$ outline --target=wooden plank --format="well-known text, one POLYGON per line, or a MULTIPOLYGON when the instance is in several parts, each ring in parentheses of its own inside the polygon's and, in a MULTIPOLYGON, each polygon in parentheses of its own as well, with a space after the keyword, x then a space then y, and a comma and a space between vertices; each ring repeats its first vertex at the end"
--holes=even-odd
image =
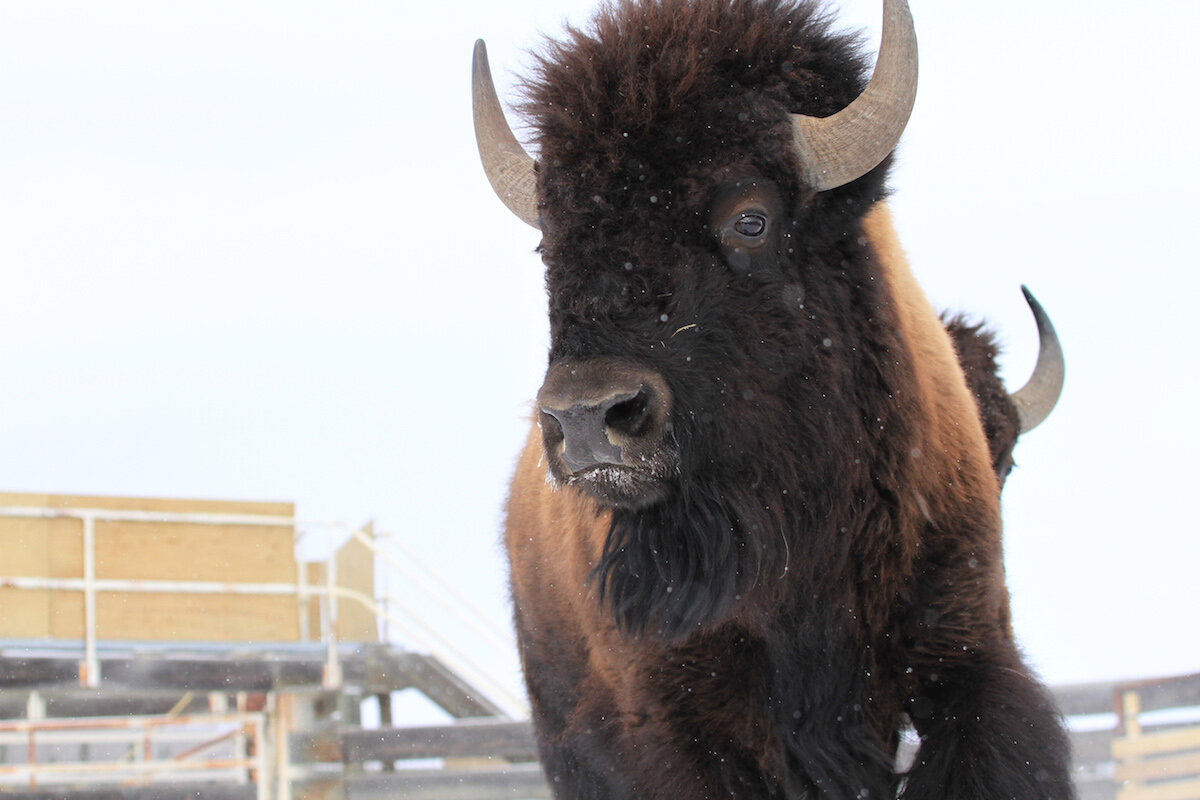
MULTIPOLYGON (((83 524, 80 519, 42 520, 46 528, 51 550, 49 576, 55 578, 78 578, 83 576, 84 570, 83 541, 83 524)), ((56 591, 51 593, 49 631, 48 635, 53 638, 82 638, 84 627, 84 594, 78 591, 56 591)))
MULTIPOLYGON (((4 554, 0 566, 0 576, 23 577, 44 577, 50 570, 51 548, 45 521, 37 519, 0 518, 0 553, 4 554)), ((51 616, 51 592, 44 590, 33 590, 4 587, 0 577, 0 607, 5 611, 0 616, 0 638, 37 638, 49 635, 51 616)))
MULTIPOLYGON (((493 716, 505 716, 504 712, 484 696, 472 685, 432 655, 425 656, 412 654, 416 657, 396 659, 407 665, 406 676, 411 685, 457 719, 493 716)), ((377 661, 382 661, 390 652, 378 654, 377 661)))
POLYGON ((207 594, 189 595, 185 594, 104 592, 97 596, 97 636, 102 640, 132 640, 255 643, 289 642, 298 639, 298 619, 295 598, 286 596, 263 597, 207 594))
MULTIPOLYGON (((321 596, 312 595, 300 602, 301 613, 306 614, 308 635, 306 641, 322 641, 322 629, 321 625, 323 600, 321 596)), ((307 562, 300 565, 300 569, 304 570, 306 585, 313 587, 324 586, 326 581, 325 568, 324 562, 307 562)))
MULTIPOLYGON (((174 708, 179 713, 201 713, 209 710, 209 695, 204 692, 195 692, 184 702, 186 690, 158 689, 143 687, 134 692, 124 689, 85 689, 75 686, 43 687, 37 689, 45 704, 46 716, 50 718, 104 716, 149 716, 165 714, 174 708)), ((0 689, 0 719, 12 719, 25 716, 30 690, 0 689)))
POLYGON ((495 757, 508 759, 533 760, 538 757, 531 724, 527 722, 466 721, 455 725, 344 731, 341 736, 344 763, 362 763, 370 761, 391 761, 421 758, 452 758, 495 757))
POLYGON ((166 798, 203 798, 207 800, 254 800, 257 795, 255 786, 224 783, 204 782, 200 783, 166 783, 144 786, 120 786, 84 788, 69 786, 53 789, 31 789, 25 788, 7 789, 2 793, 5 800, 86 800, 162 800, 166 798))
POLYGON ((1117 800, 1200 800, 1200 779, 1191 781, 1146 785, 1138 785, 1123 787, 1117 791, 1117 800))
MULTIPOLYGON (((95 529, 97 578, 106 579, 295 583, 294 531, 290 526, 206 525, 187 523, 116 522, 98 520, 95 529)), ((295 598, 278 596, 158 594, 101 592, 97 596, 97 634, 101 639, 256 642, 298 641, 299 615, 295 598)), ((6 554, 0 573, 25 577, 79 578, 83 577, 82 522, 76 519, 0 518, 0 553, 6 554)), ((83 592, 28 590, 1 586, 0 603, 7 613, 0 617, 0 638, 33 638, 80 639, 84 636, 83 592)), ((152 512, 293 516, 294 505, 283 503, 0 493, 0 506, 152 512)))
POLYGON ((1157 678, 1136 681, 1109 681, 1051 687, 1057 705, 1062 713, 1067 716, 1113 712, 1117 710, 1115 698, 1122 691, 1135 690, 1139 693, 1142 712, 1189 706, 1200 706, 1200 674, 1157 678))
POLYGON ((294 533, 290 527, 272 527, 245 525, 213 525, 148 522, 100 522, 96 523, 96 574, 98 578, 119 579, 220 581, 235 582, 295 582, 294 533))
POLYGON ((539 766, 535 764, 522 764, 487 770, 398 770, 392 773, 368 773, 346 778, 345 797, 349 800, 381 800, 402 797, 406 800, 507 800, 514 798, 552 798, 549 787, 539 766))
MULTIPOLYGON (((339 586, 358 592, 369 598, 375 598, 375 555, 366 544, 353 537, 338 549, 336 556, 337 582, 339 586)), ((339 641, 362 642, 378 642, 378 627, 375 614, 360 603, 347 599, 341 599, 338 605, 337 637, 339 641)), ((373 530, 368 526, 367 535, 373 538, 373 530)))
POLYGON ((71 509, 91 509, 183 513, 237 514, 290 517, 294 516, 294 504, 289 502, 271 502, 168 498, 144 498, 134 497, 0 492, 0 506, 71 509))
POLYGON ((1178 751, 1200 749, 1200 726, 1153 733, 1144 733, 1139 737, 1113 740, 1112 750, 1114 757, 1118 759, 1136 758, 1149 755, 1162 754, 1178 751))
POLYGON ((1200 778, 1200 752, 1183 755, 1140 761, 1134 761, 1117 764, 1113 779, 1119 782, 1189 777, 1200 778))

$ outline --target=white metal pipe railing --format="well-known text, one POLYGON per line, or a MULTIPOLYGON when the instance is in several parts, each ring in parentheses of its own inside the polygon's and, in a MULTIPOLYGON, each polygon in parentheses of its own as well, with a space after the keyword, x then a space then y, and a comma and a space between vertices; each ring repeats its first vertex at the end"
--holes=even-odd
POLYGON ((96 587, 95 530, 94 517, 87 516, 82 518, 83 534, 84 584, 82 588, 84 595, 84 616, 85 656, 83 668, 83 684, 89 688, 95 688, 99 685, 100 669, 96 643, 96 587))
MULTIPOLYGON (((230 525, 291 528, 295 542, 315 528, 343 532, 364 545, 383 566, 394 570, 422 591, 444 611, 498 651, 513 652, 515 643, 498 636, 483 620, 487 616, 389 534, 368 535, 365 529, 338 522, 299 522, 293 517, 241 514, 145 511, 80 508, 0 507, 0 518, 76 519, 82 523, 84 565, 82 578, 50 578, 0 575, 6 586, 34 590, 80 591, 84 596, 84 659, 80 671, 81 683, 94 688, 101 679, 96 637, 96 594, 105 592, 295 596, 301 610, 314 595, 320 599, 322 640, 326 647, 324 682, 329 689, 339 686, 342 678, 338 650, 338 605, 341 600, 353 601, 368 610, 381 624, 394 626, 407 638, 439 657, 452 669, 473 681, 513 717, 527 716, 528 710, 523 698, 514 693, 423 619, 386 593, 377 599, 338 584, 337 547, 324 563, 325 585, 309 585, 301 564, 296 583, 114 579, 96 577, 95 542, 96 522, 128 522, 174 524, 230 525), (386 542, 431 578, 427 581, 379 543, 386 542)), ((307 613, 300 613, 302 629, 308 627, 307 613)))
MULTIPOLYGON (((443 592, 453 598, 458 604, 472 612, 475 618, 455 612, 449 604, 443 603, 456 619, 468 627, 475 633, 500 650, 511 649, 515 644, 510 640, 505 640, 498 636, 494 630, 481 622, 487 615, 456 589, 438 575, 407 548, 403 546, 395 536, 386 532, 376 534, 377 539, 386 541, 403 553, 407 559, 424 571, 443 592)), ((414 583, 429 596, 436 596, 438 591, 400 561, 359 531, 355 531, 353 535, 371 549, 387 565, 414 583)))

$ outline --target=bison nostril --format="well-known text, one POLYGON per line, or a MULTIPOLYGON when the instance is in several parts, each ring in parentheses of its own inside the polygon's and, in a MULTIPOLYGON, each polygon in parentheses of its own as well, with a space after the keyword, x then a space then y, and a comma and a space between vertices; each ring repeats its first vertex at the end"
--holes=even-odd
POLYGON ((643 388, 638 391, 633 397, 622 399, 610 406, 605 413, 604 420, 606 427, 618 433, 628 436, 638 436, 645 427, 648 419, 647 411, 649 406, 650 400, 648 392, 643 388))
POLYGON ((661 446, 672 397, 664 379, 656 373, 613 359, 595 359, 579 363, 558 360, 552 364, 538 396, 545 449, 560 478, 580 474, 594 467, 606 465, 630 467, 640 466, 661 446))

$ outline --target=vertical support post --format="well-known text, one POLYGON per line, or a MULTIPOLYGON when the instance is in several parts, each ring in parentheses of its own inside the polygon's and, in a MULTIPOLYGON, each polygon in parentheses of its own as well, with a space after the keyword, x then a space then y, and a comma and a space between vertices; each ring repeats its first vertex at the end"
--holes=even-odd
MULTIPOLYGON (((384 729, 393 727, 392 698, 390 692, 380 692, 376 696, 379 707, 380 719, 380 727, 384 729)), ((385 760, 382 765, 382 772, 389 773, 395 771, 395 762, 390 760, 385 760)))
POLYGON ((307 642, 313 638, 310 629, 309 613, 311 598, 308 588, 308 562, 297 561, 297 605, 299 617, 299 625, 300 641, 307 642))
MULTIPOLYGON (((29 766, 29 788, 37 789, 37 748, 35 732, 36 726, 31 724, 28 731, 27 752, 27 759, 29 766)), ((27 700, 26 708, 27 718, 31 723, 45 718, 46 708, 45 700, 38 691, 34 690, 30 694, 27 700)))
POLYGON ((327 621, 326 632, 327 654, 323 680, 323 688, 334 690, 341 688, 342 679, 338 654, 338 617, 337 572, 338 550, 333 548, 331 543, 331 555, 326 565, 326 597, 327 621))
POLYGON ((1140 695, 1135 691, 1125 691, 1122 696, 1122 714, 1126 738, 1139 738, 1142 732, 1139 716, 1140 712, 1140 695))
POLYGON ((97 652, 96 631, 96 600, 95 519, 89 514, 83 518, 84 600, 84 623, 85 655, 81 670, 81 684, 88 688, 96 688, 100 681, 100 665, 97 652))
MULTIPOLYGON (((1131 741, 1140 739, 1143 732, 1139 717, 1140 713, 1140 694, 1134 690, 1122 692, 1121 701, 1121 718, 1123 725, 1125 741, 1131 741)), ((1126 789, 1135 791, 1144 788, 1145 784, 1138 780, 1132 780, 1125 782, 1126 789)), ((1125 765, 1136 768, 1137 764, 1143 761, 1143 757, 1137 756, 1128 756, 1124 761, 1125 765)))
POLYGON ((275 800, 291 800, 290 749, 290 736, 293 726, 294 697, 289 693, 280 692, 275 694, 274 737, 276 791, 275 800))
MULTIPOLYGON (((151 764, 154 760, 152 737, 154 730, 154 726, 151 722, 146 721, 142 723, 142 732, 143 738, 141 751, 136 760, 139 765, 143 766, 151 764)), ((153 779, 151 769, 144 769, 140 771, 142 776, 138 782, 144 785, 150 785, 153 779)))
POLYGON ((30 768, 29 775, 29 789, 37 789, 37 749, 35 731, 35 727, 31 725, 28 731, 27 751, 27 760, 30 768))
MULTIPOLYGON (((271 780, 265 722, 266 715, 262 713, 256 713, 254 719, 254 751, 256 762, 256 800, 271 800, 271 780)), ((287 782, 290 776, 278 775, 279 789, 275 800, 290 800, 290 787, 287 782)))

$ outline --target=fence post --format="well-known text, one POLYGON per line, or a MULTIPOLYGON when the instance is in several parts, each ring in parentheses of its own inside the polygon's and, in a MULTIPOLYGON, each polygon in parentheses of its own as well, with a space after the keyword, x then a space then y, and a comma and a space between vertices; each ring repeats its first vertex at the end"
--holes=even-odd
POLYGON ((100 680, 100 665, 97 652, 96 615, 95 518, 89 514, 83 517, 84 601, 84 623, 85 657, 80 671, 81 684, 89 689, 98 687, 100 680))

